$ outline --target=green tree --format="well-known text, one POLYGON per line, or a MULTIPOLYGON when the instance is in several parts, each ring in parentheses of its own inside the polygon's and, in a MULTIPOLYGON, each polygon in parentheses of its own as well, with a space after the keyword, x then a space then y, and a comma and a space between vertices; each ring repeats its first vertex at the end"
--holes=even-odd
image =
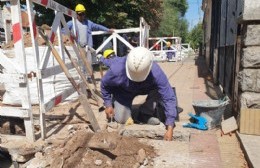
POLYGON ((152 32, 155 36, 177 36, 181 37, 183 42, 186 40, 188 31, 188 25, 187 20, 183 18, 185 14, 188 7, 187 1, 185 0, 164 0, 163 3, 162 7, 164 12, 163 13, 162 20, 161 20, 159 29, 152 32))
POLYGON ((199 47, 200 43, 202 43, 203 38, 203 34, 202 23, 199 23, 189 32, 188 39, 190 42, 192 48, 195 49, 199 47))
MULTIPOLYGON (((75 6, 79 3, 83 4, 86 8, 87 12, 87 17, 94 22, 102 24, 108 26, 106 27, 121 28, 138 27, 139 25, 140 17, 144 17, 144 19, 150 24, 151 28, 158 27, 160 19, 161 13, 161 9, 162 0, 126 0, 122 1, 116 0, 90 0, 92 1, 78 0, 74 1, 68 0, 57 0, 55 1, 69 8, 74 10, 75 6)), ((53 19, 54 13, 47 9, 38 5, 36 4, 35 9, 39 14, 37 23, 42 23, 43 21, 47 21, 53 19)), ((46 23, 50 25, 52 23, 46 23)))

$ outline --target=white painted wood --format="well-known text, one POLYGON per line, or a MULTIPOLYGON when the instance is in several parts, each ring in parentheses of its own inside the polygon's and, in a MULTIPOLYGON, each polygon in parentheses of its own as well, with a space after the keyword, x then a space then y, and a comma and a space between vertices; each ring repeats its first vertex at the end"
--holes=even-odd
MULTIPOLYGON (((47 68, 42 70, 41 73, 43 79, 51 76, 54 75, 64 72, 60 69, 60 66, 59 65, 55 65, 57 66, 49 67, 47 68)), ((73 67, 72 63, 70 62, 68 63, 66 63, 66 67, 69 69, 72 69, 73 67)))
POLYGON ((15 74, 18 73, 22 73, 22 71, 16 63, 13 63, 11 59, 7 58, 5 54, 4 55, 4 50, 0 49, 0 63, 5 69, 7 73, 11 73, 15 74))
MULTIPOLYGON (((121 33, 126 33, 137 32, 135 33, 140 32, 140 29, 138 28, 129 28, 127 29, 116 29, 115 28, 114 33, 120 34, 121 33)), ((93 30, 92 35, 97 35, 110 34, 109 32, 103 31, 94 31, 93 30)))
POLYGON ((131 44, 119 35, 117 34, 115 34, 116 37, 129 48, 132 49, 133 47, 131 44))
POLYGON ((24 74, 8 74, 4 73, 6 74, 0 74, 0 83, 17 83, 17 85, 20 83, 26 83, 26 79, 24 78, 26 78, 24 74))
POLYGON ((5 34, 5 43, 7 44, 11 42, 11 31, 10 33, 11 27, 10 20, 4 20, 4 24, 5 34))
POLYGON ((72 88, 69 88, 65 90, 61 93, 57 95, 57 96, 53 98, 49 101, 45 103, 44 102, 44 107, 46 110, 46 112, 50 111, 55 105, 55 99, 59 97, 61 97, 60 101, 62 102, 63 101, 68 97, 75 92, 75 89, 71 87, 72 88))
MULTIPOLYGON (((39 100, 39 104, 40 110, 39 108, 40 118, 41 137, 43 139, 45 139, 46 135, 46 131, 45 114, 45 110, 43 102, 44 102, 43 85, 42 80, 42 76, 39 76, 40 72, 39 67, 40 69, 40 63, 39 48, 38 43, 35 37, 33 37, 37 34, 37 30, 35 30, 33 26, 35 21, 34 18, 33 5, 32 0, 26 0, 26 5, 27 3, 29 21, 32 45, 33 47, 33 51, 35 56, 35 60, 37 68, 37 77, 36 75, 38 90, 39 100)), ((25 121, 26 125, 28 122, 29 121, 25 121)))
MULTIPOLYGON (((59 53, 63 61, 65 62, 65 57, 64 53, 63 44, 61 30, 61 24, 60 23, 62 22, 59 21, 59 25, 57 31, 59 46, 58 45, 59 49, 59 53)), ((54 12, 57 14, 57 11, 54 12)), ((64 16, 62 15, 61 15, 62 17, 64 16)))
POLYGON ((48 3, 47 4, 43 4, 42 1, 43 0, 33 0, 33 2, 48 8, 52 8, 50 9, 55 10, 63 13, 69 16, 76 17, 76 12, 70 9, 69 9, 62 5, 52 0, 48 0, 48 3))
POLYGON ((109 41, 113 39, 113 35, 109 36, 96 50, 96 53, 98 53, 106 46, 109 41))
MULTIPOLYGON (((17 40, 14 45, 15 49, 15 54, 17 57, 19 56, 20 61, 23 66, 22 73, 27 74, 27 67, 25 51, 24 46, 24 42, 22 32, 23 32, 21 24, 22 23, 21 16, 20 5, 20 1, 18 0, 12 0, 11 3, 11 11, 12 25, 13 25, 19 26, 20 35, 18 35, 19 38, 19 36, 22 38, 17 40)), ((23 109, 27 109, 28 111, 29 119, 27 119, 24 121, 26 133, 26 137, 31 141, 35 141, 34 129, 33 122, 33 118, 31 110, 31 103, 30 96, 30 92, 28 84, 26 84, 20 87, 19 91, 21 94, 22 105, 23 109)), ((27 78, 26 76, 25 81, 27 83, 27 78)))
POLYGON ((115 35, 114 34, 112 35, 113 39, 113 49, 116 55, 117 55, 117 39, 115 35))
MULTIPOLYGON (((62 12, 61 14, 60 12, 56 14, 53 22, 50 34, 48 36, 49 40, 51 38, 52 34, 56 32, 58 28, 59 24, 60 26, 60 21, 63 16, 62 17, 62 12)), ((47 64, 49 60, 51 51, 50 47, 48 47, 47 52, 45 52, 44 56, 42 58, 40 66, 41 69, 45 69, 47 66, 47 64)))
POLYGON ((27 118, 29 117, 28 111, 25 109, 20 108, 22 107, 0 107, 0 116, 14 117, 27 118))

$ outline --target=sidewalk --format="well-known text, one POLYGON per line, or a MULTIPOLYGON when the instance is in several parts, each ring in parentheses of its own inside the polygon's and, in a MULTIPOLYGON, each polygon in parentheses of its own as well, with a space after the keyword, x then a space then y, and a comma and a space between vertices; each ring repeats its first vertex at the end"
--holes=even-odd
MULTIPOLYGON (((242 149, 246 159, 248 163, 248 167, 252 167, 256 168, 260 167, 260 159, 259 161, 260 155, 260 136, 256 136, 252 135, 240 134, 237 130, 237 137, 240 142, 240 145, 242 149)), ((203 70, 203 68, 202 68, 204 63, 203 59, 199 59, 201 60, 197 62, 201 62, 203 64, 197 64, 201 66, 197 68, 200 69, 202 69, 200 71, 202 75, 201 76, 205 78, 206 75, 206 79, 209 78, 210 78, 207 74, 206 70, 203 70)), ((203 97, 203 94, 195 92, 193 96, 194 96, 194 100, 195 99, 203 97)), ((232 116, 231 111, 226 111, 225 117, 227 118, 232 116)), ((211 95, 213 99, 216 98, 215 95, 209 94, 208 93, 210 93, 209 89, 207 89, 207 94, 207 95, 211 95)), ((215 90, 219 96, 221 94, 219 89, 215 87, 214 91, 215 90)), ((197 84, 195 83, 199 82, 199 78, 197 79, 198 81, 193 83, 197 84)), ((206 86, 208 82, 205 82, 206 86)), ((207 87, 210 88, 212 87, 207 87)))
MULTIPOLYGON (((222 167, 226 168, 235 167, 247 167, 246 161, 237 138, 234 133, 232 136, 226 135, 222 137, 219 129, 204 131, 197 130, 192 128, 183 128, 182 124, 189 122, 189 118, 188 113, 192 112, 194 115, 194 110, 192 106, 192 101, 196 100, 215 99, 220 98, 221 94, 220 89, 212 84, 212 79, 206 68, 205 61, 202 57, 197 58, 193 57, 189 57, 182 62, 171 62, 159 63, 166 74, 172 86, 176 88, 176 92, 178 99, 178 105, 185 110, 180 115, 180 121, 176 123, 176 127, 174 130, 174 142, 168 142, 149 139, 143 139, 144 142, 153 145, 158 152, 158 156, 154 160, 154 167, 167 168, 187 168, 215 167, 217 168, 222 167)), ((133 125, 127 128, 129 129, 140 130, 144 129, 148 130, 165 132, 164 126, 156 126, 156 127, 133 125)))
POLYGON ((245 156, 248 162, 249 167, 258 168, 260 167, 260 136, 249 135, 241 134, 238 133, 238 137, 241 143, 241 145, 245 153, 245 156))

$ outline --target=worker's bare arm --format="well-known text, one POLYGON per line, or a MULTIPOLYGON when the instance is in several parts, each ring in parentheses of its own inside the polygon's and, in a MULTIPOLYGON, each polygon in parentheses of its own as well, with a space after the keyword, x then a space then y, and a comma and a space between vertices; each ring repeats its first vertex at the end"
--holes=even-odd
POLYGON ((172 141, 173 133, 174 126, 172 126, 168 125, 166 129, 167 129, 167 130, 164 136, 164 140, 168 141, 172 141))
POLYGON ((111 106, 105 108, 105 112, 107 116, 107 118, 110 118, 114 116, 114 108, 111 106))

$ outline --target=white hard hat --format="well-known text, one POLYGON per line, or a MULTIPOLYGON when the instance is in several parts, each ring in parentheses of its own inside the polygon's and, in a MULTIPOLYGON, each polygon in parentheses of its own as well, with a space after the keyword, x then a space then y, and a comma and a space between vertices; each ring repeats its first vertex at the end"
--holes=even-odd
POLYGON ((126 73, 128 78, 133 81, 137 82, 141 82, 145 80, 149 74, 152 66, 153 58, 153 53, 146 48, 142 47, 136 47, 130 51, 127 57, 126 64, 126 73))

